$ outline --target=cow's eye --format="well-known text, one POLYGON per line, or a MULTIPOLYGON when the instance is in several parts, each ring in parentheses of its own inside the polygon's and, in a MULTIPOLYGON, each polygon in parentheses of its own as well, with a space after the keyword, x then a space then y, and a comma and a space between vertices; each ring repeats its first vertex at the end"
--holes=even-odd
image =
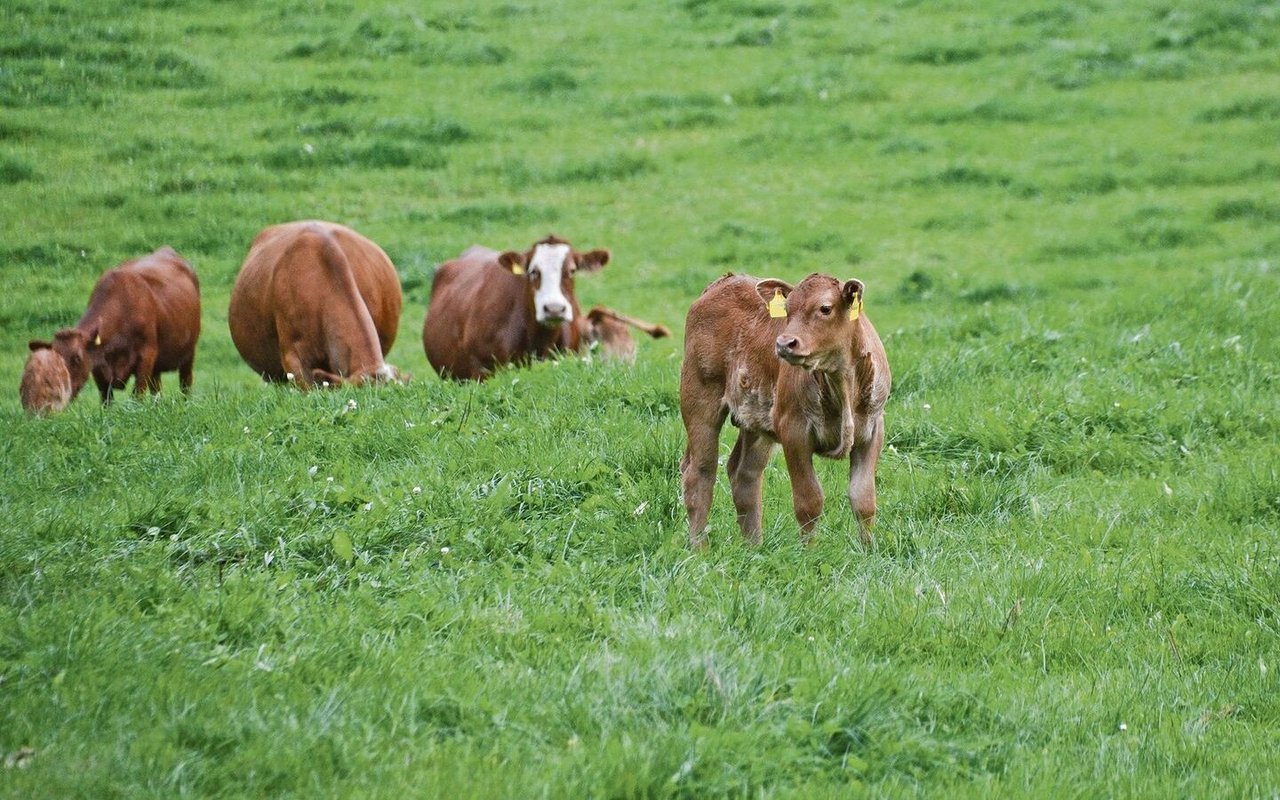
POLYGON ((829 316, 832 312, 834 308, 830 305, 824 304, 819 309, 820 313, 824 316, 829 316))

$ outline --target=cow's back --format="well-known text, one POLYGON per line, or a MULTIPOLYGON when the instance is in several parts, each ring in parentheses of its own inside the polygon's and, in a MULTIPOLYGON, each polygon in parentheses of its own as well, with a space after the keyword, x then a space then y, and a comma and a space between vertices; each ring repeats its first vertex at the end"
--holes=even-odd
POLYGON ((529 314, 524 307, 526 281, 498 264, 497 251, 473 245, 458 258, 440 265, 433 279, 431 296, 423 333, 424 350, 431 365, 440 375, 462 379, 479 378, 496 364, 505 363, 520 349, 529 314))
POLYGON ((769 317, 755 287, 758 279, 745 275, 726 275, 711 284, 691 307, 686 319, 684 359, 681 370, 681 402, 723 404, 739 425, 764 431, 772 431, 771 412, 780 361, 774 353, 774 342, 784 322, 769 317))
POLYGON ((285 378, 279 334, 286 330, 291 337, 311 340, 318 349, 327 349, 323 342, 336 319, 345 318, 353 330, 347 336, 358 337, 367 319, 377 340, 370 344, 385 356, 395 341, 402 304, 398 275, 384 251, 374 243, 346 226, 322 221, 299 221, 268 227, 255 238, 233 288, 228 321, 234 343, 244 359, 258 373, 274 379, 285 378))
POLYGON ((157 372, 177 369, 181 363, 188 361, 194 352, 200 331, 201 308, 198 277, 190 264, 171 248, 166 246, 148 255, 126 263, 117 269, 128 278, 130 301, 134 308, 147 308, 151 320, 137 320, 142 323, 154 321, 158 352, 156 366, 157 372), (143 292, 148 298, 145 304, 137 302, 143 292))

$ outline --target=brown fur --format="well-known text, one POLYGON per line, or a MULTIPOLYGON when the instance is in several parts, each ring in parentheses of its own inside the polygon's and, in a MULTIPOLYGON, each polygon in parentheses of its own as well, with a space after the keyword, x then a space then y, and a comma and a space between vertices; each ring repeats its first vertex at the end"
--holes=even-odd
POLYGON ((20 386, 20 397, 23 408, 32 416, 43 416, 61 411, 68 405, 72 397, 71 379, 64 360, 51 348, 41 343, 33 343, 39 345, 33 349, 25 365, 20 386))
POLYGON ((761 499, 763 471, 776 444, 781 443, 791 481, 795 516, 805 536, 810 536, 823 507, 823 494, 811 461, 814 454, 850 460, 848 495, 864 546, 870 547, 875 512, 875 467, 884 442, 883 410, 892 382, 883 345, 865 312, 851 322, 847 315, 852 304, 861 304, 863 284, 814 273, 794 288, 780 281, 729 274, 712 283, 689 310, 680 386, 681 411, 687 434, 687 446, 681 465, 684 501, 688 516, 691 547, 706 547, 705 527, 715 481, 720 427, 728 417, 741 431, 726 465, 739 525, 748 543, 761 542, 761 499), (786 297, 786 318, 770 318, 766 305, 777 290, 786 297))
POLYGON ((359 383, 397 378, 397 372, 383 360, 395 341, 402 305, 400 282, 394 266, 380 247, 350 228, 333 222, 301 221, 266 227, 254 240, 236 280, 230 300, 229 325, 234 344, 245 361, 267 381, 292 380, 304 390, 316 383, 359 383))
POLYGON ((605 359, 625 361, 635 361, 636 346, 628 328, 634 327, 654 338, 662 338, 670 336, 670 331, 665 326, 640 320, 602 306, 595 306, 586 316, 586 323, 583 338, 588 345, 597 349, 605 359))
POLYGON ((160 391, 160 372, 178 370, 181 390, 188 392, 192 384, 195 350, 200 331, 200 307, 199 284, 194 269, 171 248, 165 246, 148 255, 122 264, 104 273, 93 289, 86 311, 75 327, 57 331, 52 344, 35 341, 29 343, 33 351, 50 346, 63 359, 70 377, 73 398, 92 374, 103 403, 109 403, 115 390, 124 388, 130 377, 134 377, 134 394, 160 391))
POLYGON ((526 267, 538 244, 569 244, 551 235, 524 252, 502 252, 475 245, 439 267, 434 276, 428 312, 423 331, 423 342, 428 360, 440 376, 460 380, 483 380, 504 364, 520 364, 549 357, 559 351, 578 351, 586 345, 587 320, 583 317, 574 292, 574 272, 600 270, 611 258, 608 250, 599 250, 583 253, 571 250, 562 274, 561 290, 570 303, 573 317, 569 323, 542 325, 536 319, 532 275, 513 273, 513 267, 526 267))

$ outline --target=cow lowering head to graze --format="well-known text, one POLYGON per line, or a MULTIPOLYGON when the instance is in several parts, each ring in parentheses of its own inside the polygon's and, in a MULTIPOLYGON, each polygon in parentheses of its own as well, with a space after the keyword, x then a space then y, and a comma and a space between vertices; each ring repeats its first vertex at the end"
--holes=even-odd
POLYGON ((794 287, 782 281, 729 274, 712 283, 688 311, 680 386, 681 412, 687 434, 687 447, 681 463, 683 497, 688 516, 690 543, 695 548, 706 547, 706 525, 717 468, 718 434, 727 417, 741 430, 726 465, 740 529, 750 544, 761 543, 762 473, 776 444, 781 443, 791 482, 795 516, 806 538, 811 534, 823 507, 823 493, 811 460, 814 454, 850 460, 850 474, 847 492, 864 546, 869 548, 876 509, 875 469, 884 441, 883 409, 890 392, 891 377, 883 344, 862 309, 864 288, 862 282, 813 273, 794 287))
POLYGON ((20 386, 21 405, 32 416, 43 416, 63 410, 72 399, 71 377, 64 360, 46 342, 34 342, 30 343, 32 351, 25 365, 20 386))
POLYGON ((634 327, 654 338, 662 338, 670 336, 670 331, 665 326, 644 321, 602 306, 595 306, 587 314, 584 338, 588 346, 605 358, 620 361, 635 361, 636 346, 628 328, 634 327))
POLYGON ((92 374, 104 404, 111 401, 114 390, 123 389, 130 377, 134 377, 134 394, 160 391, 160 372, 177 370, 182 391, 191 389, 196 344, 200 333, 200 299, 198 278, 189 264, 170 247, 162 247, 149 255, 126 262, 104 273, 93 288, 87 308, 76 326, 57 331, 52 342, 32 341, 30 347, 34 353, 49 348, 63 360, 70 381, 71 397, 76 396, 92 374))
POLYGON ((229 325, 234 344, 245 361, 267 381, 292 381, 305 390, 314 384, 331 385, 399 380, 398 370, 383 360, 395 341, 402 305, 400 281, 392 262, 378 245, 346 226, 324 221, 299 221, 267 227, 255 238, 237 277, 230 300, 229 325))
POLYGON ((502 365, 546 358, 559 351, 578 351, 585 345, 584 334, 587 324, 582 315, 573 288, 577 272, 593 272, 605 266, 610 260, 609 250, 575 251, 568 242, 550 235, 524 252, 501 252, 476 245, 441 266, 435 273, 422 339, 428 360, 439 375, 459 380, 482 380, 502 365))

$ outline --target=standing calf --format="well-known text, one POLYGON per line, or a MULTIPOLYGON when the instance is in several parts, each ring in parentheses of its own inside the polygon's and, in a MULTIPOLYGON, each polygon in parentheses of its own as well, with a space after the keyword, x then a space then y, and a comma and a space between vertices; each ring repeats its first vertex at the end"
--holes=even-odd
POLYGON ((53 342, 30 341, 32 352, 50 349, 61 357, 69 377, 71 397, 76 396, 92 373, 103 403, 109 403, 115 390, 124 388, 129 378, 134 377, 134 394, 160 391, 160 372, 177 370, 182 391, 191 390, 195 350, 200 331, 200 301, 198 280, 191 266, 170 247, 163 247, 148 255, 119 265, 103 274, 93 289, 87 309, 76 326, 56 331, 53 342))
POLYGON ((782 281, 729 274, 712 283, 689 310, 680 386, 681 412, 687 434, 687 446, 681 465, 684 501, 688 516, 690 543, 695 549, 707 546, 705 527, 715 481, 719 432, 727 416, 741 431, 726 465, 739 525, 749 544, 761 543, 761 499, 763 471, 776 443, 781 443, 791 481, 795 516, 806 538, 811 534, 823 507, 823 493, 812 463, 814 453, 834 459, 850 458, 848 494, 864 547, 870 547, 875 511, 875 467, 884 442, 883 410, 890 391, 891 378, 884 348, 872 324, 862 312, 864 285, 858 280, 839 281, 831 276, 812 274, 794 287, 782 281))

